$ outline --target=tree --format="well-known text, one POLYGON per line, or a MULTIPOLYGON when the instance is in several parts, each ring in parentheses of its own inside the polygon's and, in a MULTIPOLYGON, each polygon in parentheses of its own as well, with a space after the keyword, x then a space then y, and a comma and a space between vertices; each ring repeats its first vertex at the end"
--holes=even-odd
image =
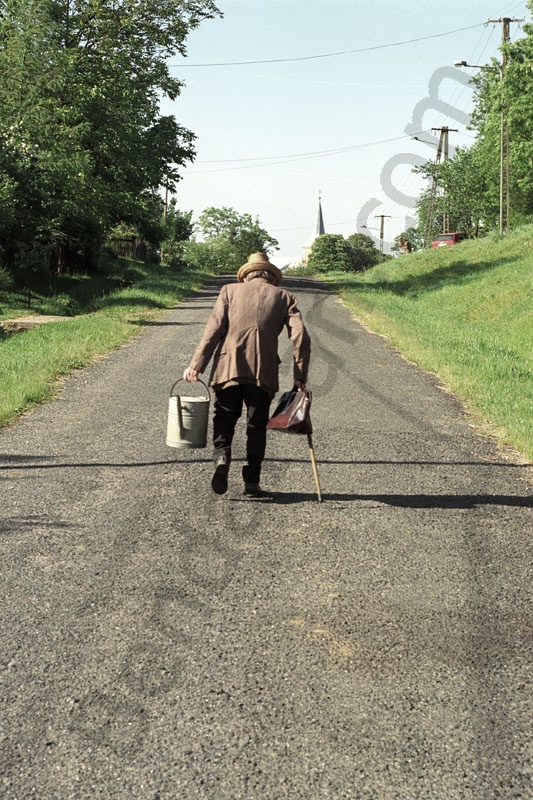
POLYGON ((181 212, 177 207, 175 198, 172 198, 162 223, 162 260, 171 263, 176 263, 182 260, 184 252, 184 245, 191 237, 193 232, 192 211, 186 212, 181 212))
POLYGON ((271 236, 261 225, 259 218, 254 219, 248 214, 241 214, 231 207, 224 207, 220 208, 210 207, 203 211, 199 218, 196 226, 204 241, 187 248, 188 260, 192 263, 202 257, 211 265, 216 265, 214 271, 219 272, 234 272, 245 262, 251 253, 262 251, 268 253, 278 247, 278 241, 271 236))
POLYGON ((456 223, 452 230, 464 230, 471 235, 478 235, 498 227, 499 223, 501 123, 504 86, 502 82, 500 65, 494 58, 490 64, 472 79, 476 89, 474 97, 474 108, 470 129, 476 132, 476 140, 470 148, 458 148, 454 157, 448 165, 443 164, 443 179, 449 188, 448 194, 452 208, 463 213, 463 222, 456 223))
POLYGON ((179 168, 194 157, 194 135, 170 116, 161 116, 159 108, 161 94, 176 99, 183 84, 170 75, 166 58, 177 51, 184 54, 186 35, 203 20, 219 13, 212 0, 4 0, 0 17, 0 241, 4 243, 4 259, 12 266, 25 254, 39 264, 54 252, 58 261, 82 258, 95 264, 105 232, 119 222, 148 228, 159 215, 157 197, 163 182, 173 189, 179 177, 179 168))
MULTIPOLYGON (((472 80, 475 87, 474 106, 470 129, 475 132, 475 141, 471 147, 457 149, 453 158, 439 164, 431 163, 414 170, 423 173, 431 182, 435 177, 437 188, 436 194, 428 188, 422 193, 418 203, 418 231, 428 243, 435 234, 442 232, 442 215, 446 212, 449 218, 449 229, 466 232, 473 237, 499 228, 500 206, 500 157, 502 112, 509 131, 510 193, 511 224, 528 221, 533 218, 533 73, 531 66, 533 59, 533 25, 527 23, 523 28, 524 36, 503 46, 506 64, 503 73, 501 63, 494 59, 476 74, 472 80)), ((533 12, 533 0, 528 0, 529 9, 533 12)))
POLYGON ((356 272, 363 271, 379 263, 380 259, 380 254, 376 247, 372 238, 368 235, 356 233, 347 237, 346 241, 350 249, 350 271, 356 272))
POLYGON ((311 248, 308 261, 309 268, 319 272, 342 271, 351 271, 352 259, 352 250, 347 242, 341 234, 325 234, 316 238, 311 248))
POLYGON ((391 249, 394 252, 403 252, 403 253, 421 250, 424 245, 424 240, 420 233, 419 229, 416 227, 409 227, 395 238, 395 242, 391 249), (411 250, 407 249, 410 244, 411 250))
MULTIPOLYGON (((508 121, 510 133, 510 172, 511 194, 511 217, 515 222, 530 219, 533 214, 533 74, 531 67, 533 56, 533 24, 524 24, 523 29, 525 36, 507 45, 509 59, 503 82, 503 100, 508 106, 508 121)), ((528 0, 528 8, 533 14, 533 0, 528 0)))
POLYGON ((186 264, 193 269, 214 274, 220 274, 232 271, 234 267, 228 268, 228 256, 226 248, 215 240, 207 242, 198 242, 193 239, 185 243, 183 249, 183 258, 186 264))
POLYGON ((469 148, 457 148, 454 157, 441 163, 429 162, 416 170, 427 178, 431 183, 435 182, 435 188, 429 187, 421 193, 417 205, 419 223, 418 228, 418 235, 428 247, 435 236, 443 232, 444 221, 446 217, 448 230, 463 232, 474 239, 498 223, 498 195, 494 195, 494 186, 499 187, 499 177, 495 181, 485 166, 485 155, 481 152, 478 143, 469 148))
MULTIPOLYGON (((449 213, 449 229, 467 232, 472 237, 498 228, 500 211, 500 157, 502 112, 509 128, 510 194, 511 223, 529 221, 533 215, 533 76, 531 68, 533 57, 533 25, 527 24, 522 28, 526 36, 505 45, 506 67, 502 75, 502 65, 494 59, 472 79, 476 88, 471 128, 477 135, 471 148, 458 148, 453 158, 439 165, 426 165, 421 171, 427 175, 435 175, 441 192, 435 213, 440 214, 445 210, 449 213)), ((429 216, 428 194, 424 193, 419 204, 419 214, 429 216)), ((533 11, 533 0, 528 1, 529 8, 533 11)))

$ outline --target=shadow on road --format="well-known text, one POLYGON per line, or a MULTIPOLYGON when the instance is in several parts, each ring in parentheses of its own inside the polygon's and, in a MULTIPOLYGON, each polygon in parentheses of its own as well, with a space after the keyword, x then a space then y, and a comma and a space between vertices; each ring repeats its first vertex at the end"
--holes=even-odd
MULTIPOLYGON (((172 457, 156 461, 105 462, 101 461, 89 462, 56 462, 54 456, 5 454, 0 454, 0 470, 47 469, 106 467, 129 468, 138 468, 181 463, 199 464, 212 463, 212 459, 208 457, 200 458, 194 456, 188 459, 172 457)), ((414 461, 404 460, 363 459, 351 460, 328 460, 316 460, 319 466, 337 465, 356 466, 360 465, 427 466, 494 467, 508 469, 528 469, 533 467, 532 463, 513 463, 494 461, 480 461, 418 460, 414 461)), ((307 458, 266 458, 265 463, 277 464, 286 463, 305 464, 309 463, 307 458)), ((235 458, 232 463, 244 463, 243 459, 235 458)))
POLYGON ((22 515, 18 517, 8 517, 0 521, 0 534, 20 534, 26 531, 33 532, 36 528, 40 528, 55 531, 59 529, 66 530, 76 530, 77 526, 52 517, 36 514, 31 515, 22 515))
POLYGON ((101 467, 122 469, 125 468, 139 468, 178 464, 183 463, 194 464, 213 463, 211 458, 194 459, 190 461, 184 459, 178 460, 174 458, 170 457, 166 460, 152 461, 145 462, 141 461, 127 462, 106 462, 102 461, 88 462, 67 462, 45 463, 51 460, 51 457, 0 456, 0 471, 22 471, 27 470, 93 468, 97 468, 101 467), (5 459, 6 463, 1 463, 5 459))
MULTIPOLYGON (((533 496, 507 495, 488 495, 416 494, 412 495, 402 494, 381 494, 333 493, 321 495, 324 502, 350 502, 371 503, 402 508, 409 508, 472 509, 482 506, 492 505, 498 506, 524 507, 529 508, 533 507, 533 496)), ((260 498, 243 498, 243 502, 271 503, 285 505, 313 501, 317 502, 317 495, 312 493, 269 493, 265 492, 260 498)))
MULTIPOLYGON (((481 506, 533 507, 533 495, 463 494, 394 494, 330 493, 322 495, 324 502, 371 503, 402 508, 442 508, 471 509, 481 506)), ((100 468, 135 469, 184 463, 191 464, 211 464, 211 458, 176 459, 171 457, 167 460, 121 462, 55 462, 54 457, 40 456, 28 456, 0 454, 0 469, 6 472, 55 469, 81 469, 100 468)), ((411 461, 370 460, 352 461, 339 461, 329 460, 318 464, 325 467, 329 464, 355 466, 359 465, 434 466, 454 466, 493 467, 509 469, 528 468, 531 464, 514 464, 499 462, 411 461)), ((233 502, 238 501, 268 503, 283 505, 317 501, 316 493, 284 492, 264 492, 259 498, 232 498, 233 502)), ((306 459, 266 459, 274 463, 307 463, 306 459)), ((243 459, 235 459, 236 464, 243 459)))

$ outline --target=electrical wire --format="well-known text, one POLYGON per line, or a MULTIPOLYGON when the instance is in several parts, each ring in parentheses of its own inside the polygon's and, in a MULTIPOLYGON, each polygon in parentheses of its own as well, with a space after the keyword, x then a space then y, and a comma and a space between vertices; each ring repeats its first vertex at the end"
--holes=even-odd
POLYGON ((510 1, 512 2, 507 3, 504 8, 500 13, 502 14, 507 13, 513 13, 518 10, 519 7, 523 9, 524 4, 523 2, 513 3, 512 0, 510 1), (508 8, 512 5, 513 6, 512 8, 508 8))
MULTIPOLYGON (((487 24, 485 31, 482 31, 478 40, 472 52, 472 57, 468 60, 472 63, 480 63, 485 52, 494 34, 494 27, 490 28, 487 24), (481 47, 484 35, 486 38, 485 42, 480 51, 477 49, 481 47)), ((466 87, 465 83, 459 83, 448 103, 456 108, 460 100, 463 97, 466 87)), ((451 118, 450 113, 445 118, 445 122, 451 118)), ((465 111, 462 108, 457 110, 465 111)))
MULTIPOLYGON (((272 233, 288 232, 300 230, 309 230, 309 225, 292 228, 285 228, 271 229, 272 233)), ((345 221, 339 222, 328 222, 328 228, 351 224, 349 225, 356 225, 358 222, 357 218, 345 221)), ((390 215, 385 215, 391 219, 403 219, 403 217, 399 217, 390 215)))
POLYGON ((321 59, 340 56, 367 52, 401 46, 414 43, 442 37, 465 31, 471 30, 488 24, 484 22, 474 25, 422 37, 385 44, 350 50, 296 57, 272 59, 251 60, 227 62, 215 62, 191 64, 184 62, 177 64, 170 64, 167 66, 176 67, 212 67, 275 63, 282 63, 321 59))
POLYGON ((253 157, 228 159, 202 160, 196 161, 196 163, 233 163, 247 161, 258 161, 285 158, 289 159, 319 155, 324 155, 335 154, 376 144, 386 143, 399 140, 405 138, 405 136, 394 137, 394 138, 358 145, 353 145, 342 148, 338 148, 318 151, 312 151, 301 153, 296 153, 264 157, 253 157))
MULTIPOLYGON (((326 155, 335 154, 358 148, 365 145, 353 145, 346 147, 327 150, 288 154, 276 156, 239 158, 228 159, 199 160, 194 163, 200 164, 217 163, 231 163, 257 161, 269 161, 280 158, 285 159, 300 158, 318 155, 326 155)), ((394 141, 399 138, 405 138, 403 137, 396 137, 395 139, 383 140, 384 141, 394 141)))
MULTIPOLYGON (((405 133, 404 135, 386 139, 340 148, 329 150, 279 156, 262 157, 242 159, 230 159, 211 162, 208 161, 196 163, 216 163, 248 161, 264 161, 268 163, 259 163, 247 164, 242 166, 228 167, 217 169, 212 169, 187 172, 188 175, 241 170, 264 166, 272 166, 280 164, 290 163, 337 154, 370 147, 402 140, 406 138, 405 133)), ((428 133, 428 131, 421 131, 420 134, 424 133, 428 133)))

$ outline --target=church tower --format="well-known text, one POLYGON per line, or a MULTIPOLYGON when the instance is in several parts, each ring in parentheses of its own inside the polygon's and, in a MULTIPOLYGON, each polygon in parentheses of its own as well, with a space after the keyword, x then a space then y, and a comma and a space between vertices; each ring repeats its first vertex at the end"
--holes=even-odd
POLYGON ((319 190, 317 216, 315 226, 311 235, 303 248, 303 260, 305 264, 308 259, 312 246, 315 240, 326 233, 324 223, 321 202, 321 194, 319 190))

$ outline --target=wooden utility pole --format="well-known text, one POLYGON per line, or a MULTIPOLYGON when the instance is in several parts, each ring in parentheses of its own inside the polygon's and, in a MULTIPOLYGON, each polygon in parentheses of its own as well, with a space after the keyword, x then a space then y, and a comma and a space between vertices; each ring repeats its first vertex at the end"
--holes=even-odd
POLYGON ((164 187, 165 191, 164 196, 164 202, 163 217, 166 218, 168 210, 169 200, 169 181, 167 176, 165 179, 164 187))
POLYGON ((510 221, 510 180, 509 131, 508 114, 509 102, 505 95, 504 77, 508 61, 506 46, 510 40, 510 23, 524 23, 525 19, 513 19, 506 17, 498 19, 489 19, 488 23, 502 23, 502 54, 501 77, 501 103, 500 148, 500 234, 509 233, 510 221))
POLYGON ((384 234, 384 218, 390 218, 390 215, 380 214, 382 215, 375 215, 375 217, 380 219, 380 260, 383 261, 384 234))
MULTIPOLYGON (((458 132, 458 129, 451 129, 446 125, 441 127, 433 127, 432 130, 440 132, 436 155, 436 163, 440 163, 441 160, 447 160, 449 156, 449 132, 458 132)), ((437 186, 437 181, 434 175, 432 183, 428 214, 426 219, 425 238, 426 245, 432 233, 433 215, 437 186)), ((449 233, 449 214, 447 208, 446 198, 444 198, 444 206, 442 216, 442 233, 449 233)))

